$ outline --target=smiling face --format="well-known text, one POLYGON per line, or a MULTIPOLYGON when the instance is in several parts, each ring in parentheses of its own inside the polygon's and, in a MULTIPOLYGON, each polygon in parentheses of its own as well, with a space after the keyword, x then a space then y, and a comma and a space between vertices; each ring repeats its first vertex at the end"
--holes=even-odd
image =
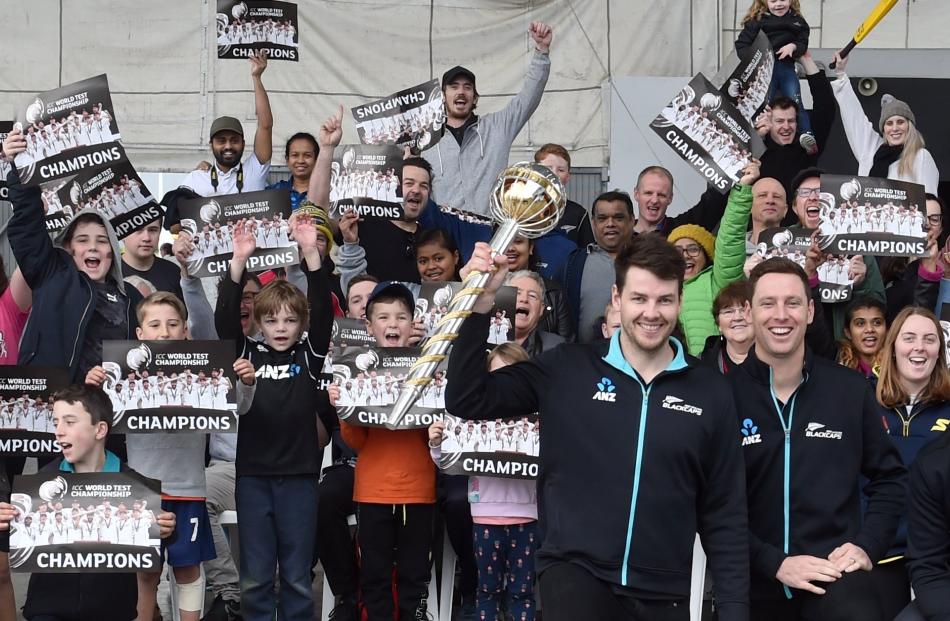
POLYGON ((757 350, 762 360, 768 363, 774 360, 781 359, 804 354, 804 337, 807 326, 813 319, 814 307, 802 281, 797 275, 784 273, 766 273, 757 281, 753 295, 751 312, 757 350))
POLYGON ((475 85, 471 80, 463 76, 458 76, 445 86, 443 90, 447 114, 449 118, 464 122, 471 115, 478 100, 478 96, 475 93, 475 85))
POLYGON ((103 283, 112 268, 113 253, 108 234, 104 225, 98 222, 90 221, 82 221, 74 225, 71 237, 64 247, 72 256, 77 268, 86 273, 92 280, 103 283))
POLYGON ((919 315, 909 315, 900 327, 894 326, 898 331, 894 346, 893 354, 900 383, 906 392, 912 395, 917 395, 926 387, 936 366, 941 360, 939 328, 930 318, 919 315))
POLYGON ((509 246, 505 253, 509 269, 512 272, 525 269, 529 269, 530 255, 532 248, 532 242, 525 237, 521 236, 516 236, 509 246))
POLYGON ((688 280, 700 273, 706 267, 707 263, 706 256, 702 248, 696 241, 691 238, 680 238, 673 244, 683 256, 686 263, 685 279, 688 280))
POLYGON ((894 115, 885 120, 884 127, 884 138, 889 146, 898 146, 904 144, 907 138, 910 127, 909 122, 905 117, 898 115, 894 115))
POLYGON ((239 164, 244 150, 245 144, 244 138, 239 134, 232 131, 225 130, 217 133, 211 138, 211 147, 213 155, 220 168, 227 171, 239 164))
POLYGON ((563 186, 566 186, 570 177, 570 166, 564 158, 550 152, 542 159, 538 163, 550 169, 558 178, 563 186))
POLYGON ((374 337, 377 343, 386 347, 406 347, 412 332, 412 323, 413 317, 412 312, 401 299, 390 301, 375 301, 367 318, 367 329, 374 337))
POLYGON ((303 327, 299 316, 287 307, 283 305, 276 314, 265 315, 262 319, 260 327, 266 343, 276 351, 285 351, 291 348, 297 341, 302 333, 303 327))
POLYGON ((93 464, 96 456, 102 449, 100 445, 105 440, 108 430, 108 425, 103 421, 93 424, 91 415, 80 402, 72 403, 60 400, 54 402, 53 411, 53 422, 55 429, 55 437, 61 448, 65 460, 75 466, 93 464))
POLYGON ((673 191, 671 182, 664 174, 650 172, 643 175, 634 192, 634 198, 638 207, 639 218, 645 222, 649 228, 656 228, 664 218, 673 197, 673 191))
POLYGON ((410 165, 403 168, 402 190, 403 200, 403 207, 406 219, 412 221, 417 219, 428 202, 431 182, 429 172, 422 168, 410 165))
POLYGON ((880 309, 873 307, 857 308, 852 312, 851 319, 844 330, 844 334, 860 357, 867 362, 873 361, 883 345, 887 329, 884 315, 880 309))
POLYGON ((288 147, 287 158, 287 165, 295 179, 302 180, 309 180, 315 165, 316 159, 316 151, 314 143, 305 138, 299 138, 292 141, 288 147))
POLYGON ((616 253, 625 242, 631 238, 634 223, 626 204, 622 201, 602 201, 594 203, 592 225, 594 237, 598 245, 607 252, 612 254, 616 253))
POLYGON ((793 106, 786 108, 773 108, 771 112, 772 126, 770 130, 770 138, 779 145, 787 145, 793 142, 797 133, 797 112, 793 106))
POLYGON ((255 299, 261 288, 255 281, 249 281, 244 285, 240 306, 240 317, 243 334, 247 336, 253 336, 258 330, 254 316, 254 305, 255 299))
POLYGON ((752 186, 753 200, 751 211, 751 221, 763 229, 778 226, 784 217, 787 211, 786 193, 781 183, 776 179, 769 177, 763 177, 752 186))
POLYGON ((770 13, 780 17, 785 15, 788 11, 790 7, 790 0, 765 0, 770 13))
POLYGON ((812 177, 804 180, 796 191, 794 199, 794 211, 802 225, 808 228, 818 228, 820 219, 820 205, 819 201, 820 187, 820 177, 812 177))
POLYGON ((458 267, 459 255, 457 251, 450 251, 441 244, 434 241, 416 247, 416 259, 418 271, 422 282, 440 282, 452 280, 458 267))
POLYGON ((620 310, 621 341, 627 351, 631 349, 646 354, 653 354, 666 345, 676 325, 681 305, 678 280, 662 280, 648 270, 638 267, 630 267, 625 276, 623 289, 619 291, 615 284, 612 290, 612 302, 614 307, 620 310))
POLYGON ((726 341, 733 343, 748 343, 753 337, 753 330, 751 320, 751 306, 747 303, 742 305, 737 304, 721 309, 716 319, 719 330, 726 341))
POLYGON ((516 338, 522 339, 536 329, 541 317, 543 306, 543 293, 541 287, 534 278, 523 276, 511 280, 509 284, 517 289, 517 293, 515 317, 516 338))

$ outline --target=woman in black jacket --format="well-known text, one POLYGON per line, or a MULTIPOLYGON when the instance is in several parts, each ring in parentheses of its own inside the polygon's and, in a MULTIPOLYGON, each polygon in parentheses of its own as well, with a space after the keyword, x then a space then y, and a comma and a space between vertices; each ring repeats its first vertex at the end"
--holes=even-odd
MULTIPOLYGON (((574 323, 567 300, 565 290, 559 282, 548 278, 544 278, 544 308, 539 326, 539 330, 560 335, 567 342, 575 341, 574 323)), ((534 241, 518 235, 506 251, 507 260, 510 273, 521 270, 528 270, 540 273, 539 267, 540 259, 536 250, 534 241)))

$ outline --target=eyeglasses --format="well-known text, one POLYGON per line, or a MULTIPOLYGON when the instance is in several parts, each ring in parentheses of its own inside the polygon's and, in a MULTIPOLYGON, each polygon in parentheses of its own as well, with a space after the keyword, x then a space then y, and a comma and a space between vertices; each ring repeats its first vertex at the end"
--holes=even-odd
POLYGON ((805 198, 812 196, 818 197, 820 194, 820 187, 818 188, 798 188, 796 191, 797 196, 805 198))
POLYGON ((683 246, 677 247, 680 252, 685 256, 695 258, 699 256, 702 250, 699 245, 693 244, 688 246, 683 246))
POLYGON ((941 224, 942 220, 942 214, 934 214, 932 215, 927 215, 927 220, 930 225, 937 225, 941 224))
POLYGON ((722 309, 718 312, 720 317, 728 318, 732 318, 743 313, 745 308, 741 306, 736 306, 722 309))

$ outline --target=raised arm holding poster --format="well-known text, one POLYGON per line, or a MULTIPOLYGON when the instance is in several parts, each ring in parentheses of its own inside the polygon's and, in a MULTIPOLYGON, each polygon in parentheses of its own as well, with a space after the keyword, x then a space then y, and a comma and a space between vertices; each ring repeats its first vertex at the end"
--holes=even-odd
POLYGON ((233 370, 234 346, 232 341, 167 340, 163 341, 103 341, 103 366, 107 377, 102 387, 112 401, 115 414, 112 432, 117 433, 166 433, 170 432, 237 433, 236 375, 233 370))
POLYGON ((924 186, 896 180, 842 175, 822 174, 821 181, 820 207, 821 211, 819 245, 823 250, 835 254, 915 257, 927 255, 926 198, 924 186))
POLYGON ((37 185, 72 175, 84 170, 93 170, 128 160, 119 144, 121 137, 115 117, 106 74, 87 79, 38 94, 32 101, 16 112, 16 124, 20 126, 26 139, 27 149, 16 156, 15 161, 23 185, 37 185))
POLYGON ((60 368, 25 366, 0 366, 0 456, 24 456, 57 455, 62 450, 55 438, 51 398, 55 392, 69 385, 69 370, 60 368))
MULTIPOLYGON (((352 425, 371 427, 384 427, 399 393, 411 367, 421 354, 420 348, 348 347, 333 358, 333 382, 340 387, 340 396, 335 406, 340 419, 352 425)), ((422 429, 441 419, 444 413, 444 401, 446 382, 444 368, 436 371, 435 377, 419 399, 400 423, 398 429, 422 429)))
POLYGON ((336 150, 331 167, 330 198, 331 204, 330 217, 337 218, 349 211, 355 211, 360 217, 369 216, 390 220, 399 220, 404 218, 401 187, 403 153, 400 148, 394 146, 346 145, 336 150))
POLYGON ((299 30, 296 4, 272 0, 217 0, 216 26, 218 58, 227 59, 247 59, 257 50, 264 50, 269 59, 295 61, 299 61, 299 30))
POLYGON ((370 145, 391 144, 409 147, 413 153, 419 153, 435 145, 441 138, 445 121, 444 98, 438 79, 429 81, 403 90, 381 99, 357 106, 351 109, 361 143, 370 145))
POLYGON ((444 418, 445 424, 444 439, 440 448, 439 468, 447 474, 495 476, 505 478, 536 479, 539 471, 540 423, 536 414, 518 419, 473 421, 461 419, 446 413, 444 418))
MULTIPOLYGON (((815 230, 796 225, 788 227, 778 227, 765 230, 760 235, 756 252, 765 259, 776 257, 788 258, 804 268, 807 253, 812 243, 812 237, 815 230)), ((829 255, 817 269, 819 281, 819 293, 822 301, 829 303, 847 302, 852 298, 854 281, 850 274, 851 257, 838 255, 829 255)))
POLYGON ((285 189, 252 192, 184 200, 179 202, 179 212, 181 216, 181 229, 192 237, 195 247, 187 265, 189 275, 200 278, 217 277, 227 273, 229 263, 233 253, 233 237, 234 229, 243 219, 253 232, 257 248, 248 260, 247 268, 248 272, 256 272, 299 264, 299 252, 296 243, 289 238, 289 218, 291 214, 289 191, 285 189))
POLYGON ((26 573, 82 572, 155 572, 161 570, 159 527, 155 517, 160 510, 160 483, 131 471, 90 473, 75 473, 55 471, 15 477, 10 501, 20 512, 11 524, 10 541, 10 566, 14 571, 26 573))
POLYGON ((698 74, 663 109, 650 125, 657 134, 715 188, 724 194, 740 179, 740 174, 751 158, 760 156, 765 150, 764 144, 749 121, 702 74, 698 74))

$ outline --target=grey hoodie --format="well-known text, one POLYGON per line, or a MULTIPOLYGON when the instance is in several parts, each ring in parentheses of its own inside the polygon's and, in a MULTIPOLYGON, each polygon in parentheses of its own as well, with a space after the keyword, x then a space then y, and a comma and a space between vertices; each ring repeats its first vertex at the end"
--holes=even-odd
POLYGON ((530 63, 522 89, 502 110, 479 117, 476 122, 466 128, 461 147, 448 130, 435 147, 424 152, 422 156, 433 166, 431 198, 440 205, 485 215, 489 212, 489 194, 497 176, 508 165, 509 153, 513 141, 539 105, 550 71, 549 54, 536 51, 530 63))
POLYGON ((65 248, 64 244, 67 237, 75 226, 77 219, 88 214, 94 216, 106 229, 113 255, 111 268, 109 274, 123 295, 127 295, 121 269, 121 250, 117 235, 110 221, 94 208, 88 207, 75 213, 64 228, 55 235, 53 242, 58 247, 65 248))

